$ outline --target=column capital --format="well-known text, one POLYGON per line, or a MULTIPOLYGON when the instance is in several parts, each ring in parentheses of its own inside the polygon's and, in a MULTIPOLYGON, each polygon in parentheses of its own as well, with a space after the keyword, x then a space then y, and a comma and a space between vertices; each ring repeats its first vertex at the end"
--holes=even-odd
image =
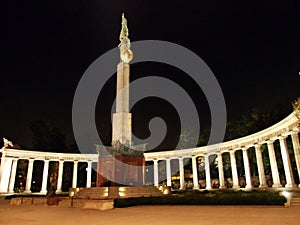
POLYGON ((270 139, 265 142, 269 145, 274 143, 276 141, 274 139, 270 139))

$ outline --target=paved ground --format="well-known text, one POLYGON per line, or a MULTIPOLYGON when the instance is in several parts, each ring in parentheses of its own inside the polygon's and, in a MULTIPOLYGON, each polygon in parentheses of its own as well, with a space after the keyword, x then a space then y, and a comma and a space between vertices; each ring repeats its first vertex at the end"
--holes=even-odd
POLYGON ((161 225, 191 225, 195 224, 208 225, 294 225, 300 225, 300 207, 292 207, 288 208, 280 207, 256 207, 246 206, 242 207, 234 206, 142 206, 119 209, 114 209, 106 211, 91 210, 67 207, 49 206, 36 206, 32 205, 26 206, 10 206, 8 201, 2 199, 0 202, 0 225, 91 225, 105 225, 109 224, 118 225, 146 225, 150 224, 161 225))

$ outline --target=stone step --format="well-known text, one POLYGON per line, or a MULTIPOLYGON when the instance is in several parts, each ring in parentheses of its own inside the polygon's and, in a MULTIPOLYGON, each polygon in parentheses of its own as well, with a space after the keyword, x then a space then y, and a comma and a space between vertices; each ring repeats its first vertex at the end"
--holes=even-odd
POLYGON ((290 204, 292 206, 300 206, 300 198, 292 198, 290 204))
MULTIPOLYGON (((163 193, 154 186, 147 186, 131 187, 125 186, 127 187, 114 187, 108 188, 104 187, 94 188, 96 187, 90 188, 82 188, 76 193, 74 197, 76 198, 83 199, 103 199, 108 198, 108 193, 109 190, 115 193, 113 198, 118 197, 125 198, 136 197, 140 197, 145 196, 143 197, 158 196, 163 196, 163 193)), ((109 198, 111 198, 110 194, 109 198)))

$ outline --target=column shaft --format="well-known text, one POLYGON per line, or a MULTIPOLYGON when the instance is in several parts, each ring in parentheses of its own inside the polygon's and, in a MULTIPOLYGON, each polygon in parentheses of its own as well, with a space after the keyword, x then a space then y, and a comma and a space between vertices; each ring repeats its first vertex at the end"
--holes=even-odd
POLYGON ((47 184, 48 178, 49 164, 49 160, 45 160, 44 162, 43 173, 42 184, 41 193, 45 193, 46 195, 47 191, 47 184))
POLYGON ((259 179, 260 183, 259 187, 262 188, 266 188, 266 186, 267 188, 265 175, 264 168, 262 154, 261 149, 261 145, 255 145, 255 150, 257 162, 257 164, 259 179))
POLYGON ((185 189, 185 185, 184 172, 184 164, 183 160, 184 160, 183 158, 179 158, 179 168, 180 172, 179 170, 180 176, 180 189, 185 189))
POLYGON ((231 167, 232 171, 233 187, 234 188, 240 188, 238 178, 237 169, 236 162, 235 151, 230 151, 231 167))
POLYGON ((31 193, 31 190, 32 176, 33 171, 34 159, 29 159, 28 162, 28 167, 26 181, 25 193, 31 193))
POLYGON ((17 169, 18 159, 13 159, 12 166, 11 174, 10 178, 9 187, 9 193, 14 193, 15 178, 16 176, 17 169))
POLYGON ((76 188, 77 186, 77 175, 78 165, 78 161, 74 161, 73 170, 73 175, 72 184, 72 188, 76 188))
POLYGON ((92 161, 88 161, 87 172, 87 176, 86 187, 89 188, 91 187, 91 182, 92 168, 92 161))
POLYGON ((278 170, 276 158, 275 153, 273 142, 269 142, 267 143, 268 149, 269 157, 271 168, 273 183, 272 187, 274 188, 278 188, 283 186, 280 183, 279 175, 278 170))
POLYGON ((279 138, 280 144, 281 153, 284 167, 284 168, 286 179, 286 183, 285 187, 295 187, 294 179, 292 171, 292 167, 291 166, 289 154, 287 146, 286 139, 285 137, 281 137, 279 138))
POLYGON ((225 184, 224 176, 223 161, 222 154, 220 151, 218 154, 218 165, 219 181, 219 187, 220 189, 224 189, 226 187, 225 184))
POLYGON ((157 188, 159 184, 158 177, 158 160, 153 160, 154 162, 154 184, 157 188))
POLYGON ((247 149, 243 149, 242 151, 243 155, 244 167, 246 179, 246 189, 250 189, 252 188, 251 177, 250 168, 248 154, 247 149))
POLYGON ((210 170, 209 155, 207 154, 204 155, 205 159, 205 168, 206 184, 206 189, 211 189, 211 181, 210 170))
POLYGON ((166 170, 167 182, 167 186, 171 187, 171 170, 170 159, 166 159, 166 170))
POLYGON ((199 189, 198 173, 197 160, 197 156, 192 156, 192 163, 193 179, 193 189, 199 189))
POLYGON ((63 169, 64 161, 60 160, 59 162, 58 177, 57 184, 57 188, 56 193, 58 193, 62 192, 62 185, 63 173, 63 169))
POLYGON ((12 158, 9 158, 5 157, 1 162, 2 172, 0 182, 0 193, 7 193, 8 191, 9 181, 11 172, 12 162, 12 158))
MULTIPOLYGON (((298 134, 297 132, 293 132, 291 135, 293 146, 295 158, 297 169, 298 175, 300 179, 300 146, 299 141, 298 134)), ((300 183, 298 185, 300 188, 300 183)))

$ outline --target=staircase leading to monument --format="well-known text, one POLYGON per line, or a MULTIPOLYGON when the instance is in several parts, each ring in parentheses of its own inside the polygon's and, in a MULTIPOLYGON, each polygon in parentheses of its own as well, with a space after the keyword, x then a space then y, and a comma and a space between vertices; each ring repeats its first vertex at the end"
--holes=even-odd
POLYGON ((300 206, 300 198, 299 197, 295 198, 294 197, 291 199, 290 206, 300 206))
POLYGON ((78 192, 76 193, 74 197, 76 198, 85 199, 102 199, 119 198, 123 198, 144 197, 154 197, 163 196, 163 192, 154 186, 125 186, 123 187, 100 187, 84 188, 80 188, 78 192))

